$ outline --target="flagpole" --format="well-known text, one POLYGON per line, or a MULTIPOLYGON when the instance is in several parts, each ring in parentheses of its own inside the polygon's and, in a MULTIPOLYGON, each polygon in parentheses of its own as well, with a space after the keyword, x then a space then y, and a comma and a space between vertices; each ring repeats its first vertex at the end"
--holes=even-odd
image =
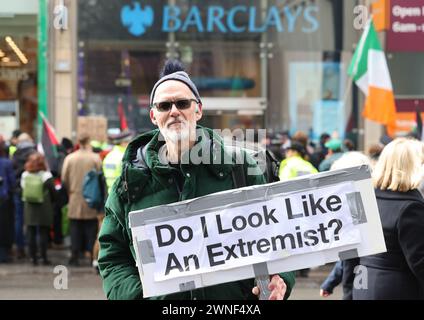
MULTIPOLYGON (((353 70, 352 75, 356 75, 357 73, 360 58, 364 49, 367 32, 368 34, 372 21, 373 15, 371 15, 366 24, 364 31, 361 36, 358 45, 359 46, 357 55, 353 70)), ((348 78, 345 93, 343 100, 343 106, 347 103, 347 99, 352 87, 353 81, 353 76, 348 78)), ((357 126, 359 131, 359 115, 358 116, 358 121, 357 126)), ((359 132, 358 133, 358 142, 359 140, 359 132)), ((359 110, 360 109, 358 105, 358 112, 359 110)))
POLYGON ((343 100, 343 104, 344 106, 347 102, 347 99, 349 94, 352 87, 353 79, 350 77, 348 77, 348 79, 345 87, 346 87, 345 93, 342 102, 343 100))
MULTIPOLYGON (((46 117, 42 111, 38 111, 39 114, 43 122, 43 119, 54 133, 56 135, 55 129, 54 128, 46 117)), ((41 136, 40 139, 41 141, 41 136)), ((41 129, 42 131, 42 128, 41 129)))
MULTIPOLYGON (((43 121, 46 121, 46 118, 44 114, 41 110, 38 110, 39 117, 41 118, 41 124, 39 126, 39 133, 37 139, 38 137, 38 149, 40 145, 41 147, 42 141, 43 124, 43 121)), ((43 154, 45 153, 43 152, 42 152, 43 154)))
POLYGON ((365 29, 360 38, 359 45, 358 43, 359 47, 358 52, 357 59, 356 59, 352 75, 356 75, 360 59, 358 57, 361 57, 364 47, 366 38, 366 34, 367 32, 368 34, 372 19, 373 16, 371 15, 365 27, 365 29))
POLYGON ((39 110, 38 112, 40 116, 42 119, 43 120, 47 120, 43 112, 39 110))

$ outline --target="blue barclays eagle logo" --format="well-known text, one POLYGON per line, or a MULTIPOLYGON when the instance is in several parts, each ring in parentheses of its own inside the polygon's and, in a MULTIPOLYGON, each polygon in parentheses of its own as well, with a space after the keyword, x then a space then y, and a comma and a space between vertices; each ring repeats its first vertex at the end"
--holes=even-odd
POLYGON ((121 10, 121 21, 123 25, 127 28, 132 35, 136 36, 140 36, 146 32, 146 28, 152 26, 154 19, 154 13, 153 9, 149 6, 141 7, 139 2, 134 2, 134 8, 130 5, 125 5, 121 10))

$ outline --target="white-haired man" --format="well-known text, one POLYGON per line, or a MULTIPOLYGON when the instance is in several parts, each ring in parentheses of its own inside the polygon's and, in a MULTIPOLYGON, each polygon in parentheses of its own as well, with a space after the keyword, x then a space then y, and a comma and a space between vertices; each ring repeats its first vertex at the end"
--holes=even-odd
MULTIPOLYGON (((128 212, 132 211, 194 198, 217 192, 235 188, 232 173, 234 164, 218 163, 209 160, 195 165, 187 156, 192 148, 199 144, 208 146, 201 150, 214 150, 219 147, 222 154, 226 153, 221 140, 211 130, 196 125, 202 116, 202 104, 198 90, 180 64, 172 61, 166 64, 162 76, 153 88, 150 98, 150 120, 159 128, 138 137, 129 144, 123 159, 123 172, 113 188, 105 207, 106 216, 99 237, 100 245, 99 266, 105 292, 109 299, 135 299, 143 297, 143 291, 135 261, 135 254, 131 239, 131 232, 128 226, 128 212)), ((254 286, 254 278, 177 293, 158 298, 182 299, 256 299, 260 289, 254 286)), ((294 275, 290 272, 272 276, 269 286, 271 293, 269 299, 280 299, 287 298, 294 283, 294 275)), ((246 175, 247 185, 262 184, 266 182, 262 175, 246 175)), ((257 164, 252 160, 243 165, 245 170, 257 164)))

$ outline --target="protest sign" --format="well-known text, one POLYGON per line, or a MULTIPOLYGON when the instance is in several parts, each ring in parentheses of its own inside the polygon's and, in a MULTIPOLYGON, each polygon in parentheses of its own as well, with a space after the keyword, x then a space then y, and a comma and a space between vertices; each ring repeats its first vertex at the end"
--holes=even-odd
POLYGON ((107 118, 103 116, 79 116, 77 119, 77 132, 79 136, 86 134, 93 140, 103 142, 107 141, 107 118))
POLYGON ((220 283, 258 276, 258 272, 277 273, 319 265, 340 259, 386 251, 373 189, 371 183, 368 167, 364 166, 303 177, 289 181, 226 191, 178 203, 150 208, 130 213, 130 222, 140 275, 143 285, 143 293, 145 297, 192 289, 220 283))

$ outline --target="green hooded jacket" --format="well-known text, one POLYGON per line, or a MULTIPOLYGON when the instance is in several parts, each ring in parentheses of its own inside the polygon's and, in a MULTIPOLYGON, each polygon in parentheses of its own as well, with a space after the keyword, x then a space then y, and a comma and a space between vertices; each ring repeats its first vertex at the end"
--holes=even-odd
MULTIPOLYGON (((197 126, 201 134, 192 150, 198 146, 202 146, 206 143, 209 147, 200 150, 198 154, 211 159, 210 164, 201 163, 196 165, 190 163, 179 165, 183 188, 179 188, 175 174, 179 171, 176 167, 162 164, 159 159, 158 150, 165 143, 158 138, 160 134, 158 129, 142 134, 130 143, 123 158, 123 172, 114 184, 105 206, 105 216, 99 236, 100 250, 98 262, 103 282, 104 291, 108 299, 141 299, 143 295, 141 282, 136 264, 136 257, 132 241, 131 231, 129 227, 128 212, 176 202, 194 198, 217 192, 234 188, 232 174, 234 164, 225 164, 223 160, 219 165, 212 159, 214 155, 219 154, 223 156, 225 152, 221 138, 215 135, 212 130, 197 126)), ((176 300, 197 299, 257 299, 251 292, 254 285, 254 279, 248 279, 153 298, 158 299, 172 299, 176 300)), ((285 298, 289 296, 295 281, 294 272, 280 273, 287 286, 285 298)), ((256 185, 266 183, 265 178, 260 175, 246 175, 247 185, 256 185)), ((246 157, 245 169, 258 166, 251 157, 246 157)))

